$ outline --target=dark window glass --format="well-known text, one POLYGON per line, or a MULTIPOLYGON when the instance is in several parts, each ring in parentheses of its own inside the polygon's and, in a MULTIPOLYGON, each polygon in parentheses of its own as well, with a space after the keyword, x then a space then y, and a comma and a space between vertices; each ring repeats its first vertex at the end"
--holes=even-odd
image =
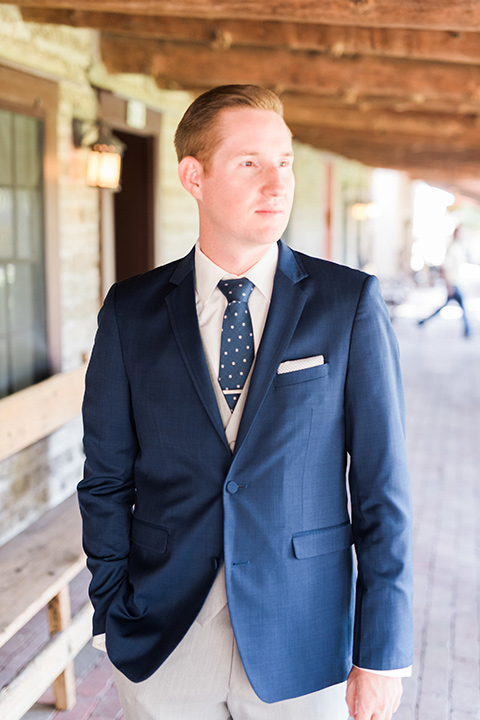
POLYGON ((0 109, 0 398, 24 388, 48 376, 48 353, 46 331, 43 201, 42 170, 43 162, 42 136, 43 130, 42 122, 38 119, 0 109))

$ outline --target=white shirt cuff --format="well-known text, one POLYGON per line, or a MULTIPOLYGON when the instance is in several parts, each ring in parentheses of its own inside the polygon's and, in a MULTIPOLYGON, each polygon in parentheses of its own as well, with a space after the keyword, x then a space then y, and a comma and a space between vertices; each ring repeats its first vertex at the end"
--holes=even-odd
POLYGON ((106 638, 105 634, 94 635, 92 642, 92 646, 97 649, 106 652, 106 638))
POLYGON ((354 666, 361 670, 372 673, 372 674, 381 675, 388 677, 411 677, 412 673, 412 666, 404 668, 391 670, 374 670, 366 668, 358 668, 358 666, 354 666))

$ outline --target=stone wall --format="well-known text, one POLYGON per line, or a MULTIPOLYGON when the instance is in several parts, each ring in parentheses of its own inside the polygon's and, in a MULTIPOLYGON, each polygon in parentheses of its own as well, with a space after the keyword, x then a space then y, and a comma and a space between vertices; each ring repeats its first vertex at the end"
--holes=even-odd
MULTIPOLYGON (((61 346, 60 368, 64 372, 78 367, 91 350, 101 298, 100 275, 99 195, 97 190, 86 186, 85 179, 87 151, 74 148, 72 141, 72 117, 93 120, 97 117, 97 96, 94 86, 141 100, 162 113, 160 158, 161 165, 157 170, 160 181, 156 249, 156 262, 165 262, 186 252, 197 237, 195 208, 178 181, 172 136, 178 121, 191 99, 188 93, 159 90, 152 79, 140 76, 108 76, 98 55, 98 35, 95 31, 24 23, 17 7, 0 4, 0 63, 53 80, 59 86, 59 104, 57 122, 58 144, 58 208, 61 346)), ((0 463, 0 545, 32 522, 43 512, 71 495, 81 476, 83 463, 81 422, 79 417, 48 437, 0 463)))

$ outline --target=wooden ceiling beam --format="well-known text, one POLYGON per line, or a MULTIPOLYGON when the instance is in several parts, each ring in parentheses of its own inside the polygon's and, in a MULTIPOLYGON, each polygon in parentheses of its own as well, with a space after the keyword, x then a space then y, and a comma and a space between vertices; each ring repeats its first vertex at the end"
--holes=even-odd
POLYGON ((393 154, 406 149, 412 154, 419 154, 455 157, 462 164, 473 161, 476 165, 480 164, 480 145, 477 140, 474 145, 468 145, 457 139, 446 143, 444 139, 433 136, 413 135, 408 133, 372 131, 367 129, 355 131, 345 128, 317 125, 317 127, 291 124, 291 128, 295 138, 305 141, 306 137, 315 140, 316 147, 323 143, 327 146, 340 145, 351 152, 380 150, 393 154))
POLYGON ((212 47, 252 46, 321 52, 336 57, 360 55, 430 60, 446 62, 463 62, 471 64, 480 62, 480 33, 397 29, 318 25, 291 22, 238 20, 233 18, 214 20, 195 18, 165 17, 120 14, 115 13, 30 7, 23 7, 22 12, 25 21, 90 28, 135 36, 182 42, 196 42, 212 47))
POLYGON ((440 97, 430 98, 423 96, 408 96, 402 97, 386 95, 369 96, 365 94, 356 99, 349 96, 323 96, 301 93, 297 93, 286 91, 281 96, 285 104, 290 103, 301 108, 306 112, 306 107, 311 107, 313 113, 334 110, 341 112, 353 110, 363 113, 376 113, 393 112, 398 115, 402 114, 441 115, 464 118, 469 116, 474 118, 480 115, 480 100, 474 98, 468 101, 456 102, 440 97))
POLYGON ((413 179, 419 179, 442 188, 456 195, 457 203, 461 197, 463 203, 465 199, 473 200, 477 205, 480 201, 480 181, 478 178, 452 177, 452 173, 444 173, 426 170, 425 172, 421 172, 409 173, 413 179))
MULTIPOLYGON (((320 3, 316 0, 214 0, 139 0, 101 0, 102 11, 138 15, 219 18, 235 17, 239 19, 268 20, 377 27, 394 27, 462 31, 480 30, 480 6, 477 0, 457 0, 453 3, 449 0, 404 0, 400 3, 396 0, 331 0, 327 3, 320 3)), ((9 0, 9 4, 24 6, 87 11, 96 11, 100 8, 98 0, 9 0)))
POLYGON ((180 0, 30 0, 12 1, 21 7, 26 21, 96 28, 101 31, 101 52, 108 72, 151 74, 160 86, 200 91, 221 83, 250 82, 274 88, 284 98, 286 118, 299 140, 375 167, 388 167, 432 176, 445 174, 446 179, 480 177, 480 4, 478 0, 423 0, 403 0, 332 0, 327 4, 311 0, 180 0))
POLYGON ((477 175, 471 177, 468 173, 457 172, 455 168, 436 168, 416 166, 406 171, 412 179, 421 180, 439 187, 443 187, 451 192, 460 191, 460 187, 462 188, 461 192, 470 195, 476 195, 480 198, 480 182, 477 175))
POLYGON ((131 38, 123 35, 101 34, 101 51, 107 70, 114 73, 145 73, 153 75, 159 84, 165 87, 204 88, 226 83, 252 83, 273 87, 280 92, 304 93, 342 98, 353 105, 364 97, 389 96, 422 104, 427 99, 437 98, 453 103, 480 103, 480 66, 360 57, 339 59, 298 51, 288 53, 277 50, 234 48, 212 54, 211 49, 195 45, 131 38))
POLYGON ((353 133, 346 131, 328 131, 316 128, 292 127, 296 139, 320 149, 336 153, 374 167, 384 167, 405 170, 412 168, 423 168, 440 169, 457 172, 457 177, 480 177, 480 149, 455 149, 448 145, 436 143, 432 146, 419 142, 413 143, 408 139, 389 135, 384 137, 378 136, 372 137, 371 133, 353 133))
POLYGON ((480 115, 480 101, 473 99, 467 102, 458 102, 452 103, 451 100, 439 97, 431 98, 424 97, 419 99, 407 96, 403 97, 384 95, 373 96, 363 95, 355 100, 345 96, 333 97, 291 92, 283 92, 281 96, 285 104, 292 103, 306 112, 307 106, 311 106, 313 113, 334 110, 340 113, 351 110, 361 113, 381 114, 385 112, 391 112, 397 115, 443 115, 455 117, 463 121, 464 118, 475 118, 480 115))
POLYGON ((470 115, 461 116, 457 115, 417 113, 397 113, 389 111, 373 112, 362 112, 355 108, 343 107, 316 109, 314 98, 311 106, 285 102, 285 119, 288 125, 314 127, 322 131, 332 128, 353 133, 370 133, 376 135, 390 135, 394 137, 403 137, 412 142, 422 138, 457 148, 480 148, 480 122, 478 117, 470 115))

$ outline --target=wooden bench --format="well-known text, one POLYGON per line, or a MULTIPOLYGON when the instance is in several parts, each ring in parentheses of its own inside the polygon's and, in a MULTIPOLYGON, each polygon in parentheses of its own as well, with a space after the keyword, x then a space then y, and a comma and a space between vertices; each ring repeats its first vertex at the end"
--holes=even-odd
POLYGON ((71 708, 75 703, 75 681, 73 660, 91 636, 91 623, 92 609, 88 600, 72 620, 71 616, 69 583, 85 566, 85 558, 81 545, 81 522, 76 497, 72 496, 60 505, 44 514, 39 520, 12 540, 0 548, 0 647, 13 637, 22 627, 44 607, 48 607, 50 639, 45 647, 21 670, 17 676, 0 691, 0 719, 5 720, 19 720, 53 683, 54 688, 55 706, 62 710, 71 708))

